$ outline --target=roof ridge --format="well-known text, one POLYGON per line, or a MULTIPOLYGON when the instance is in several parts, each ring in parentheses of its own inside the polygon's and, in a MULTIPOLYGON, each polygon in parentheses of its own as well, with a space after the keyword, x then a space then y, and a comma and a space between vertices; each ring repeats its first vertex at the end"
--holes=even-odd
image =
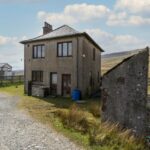
MULTIPOLYGON (((52 32, 57 30, 67 25, 62 25, 62 26, 55 28, 57 29, 52 30, 52 32)), ((50 31, 50 33, 51 33, 51 32, 50 31)))
MULTIPOLYGON (((50 32, 51 33, 63 27, 63 26, 65 26, 65 25, 63 25, 53 30, 50 32)), ((45 35, 41 35, 34 38, 31 38, 31 39, 36 39, 45 35)), ((47 33, 48 35, 49 33, 47 33)), ((46 34, 45 34, 46 35, 46 34)))
POLYGON ((80 32, 78 31, 72 27, 68 25, 63 25, 66 26, 76 31, 76 32, 80 32))
MULTIPOLYGON (((50 32, 50 33, 47 33, 49 34, 57 30, 60 29, 66 26, 74 30, 74 31, 76 31, 76 32, 80 32, 71 27, 70 26, 65 24, 59 27, 58 27, 50 32)), ((44 36, 44 35, 41 35, 34 38, 33 39, 36 39, 38 38, 44 36)), ((45 35, 46 35, 46 34, 45 35)))

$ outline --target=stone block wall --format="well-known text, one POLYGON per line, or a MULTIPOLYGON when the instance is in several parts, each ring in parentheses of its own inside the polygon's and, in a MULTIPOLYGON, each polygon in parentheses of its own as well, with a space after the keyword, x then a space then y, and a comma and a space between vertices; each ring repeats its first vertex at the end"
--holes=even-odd
POLYGON ((137 54, 133 56, 127 58, 106 73, 104 75, 102 81, 102 119, 105 121, 109 121, 113 123, 120 123, 123 127, 131 129, 134 134, 138 136, 145 135, 147 134, 147 129, 148 119, 146 106, 147 104, 147 98, 148 76, 148 62, 149 52, 148 48, 142 50, 137 54))

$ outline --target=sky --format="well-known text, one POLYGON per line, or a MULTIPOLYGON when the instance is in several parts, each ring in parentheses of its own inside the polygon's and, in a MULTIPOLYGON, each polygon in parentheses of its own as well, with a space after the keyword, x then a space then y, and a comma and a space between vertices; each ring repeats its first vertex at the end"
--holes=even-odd
POLYGON ((54 29, 65 24, 66 24, 76 29, 77 31, 86 32, 105 50, 105 53, 109 53, 125 51, 143 48, 150 46, 150 0, 60 0, 19 0, 0 0, 0 63, 8 63, 13 66, 13 70, 23 69, 23 64, 24 58, 23 54, 24 46, 18 42, 26 39, 33 38, 42 34, 42 29, 44 21, 48 22, 52 25, 54 29))

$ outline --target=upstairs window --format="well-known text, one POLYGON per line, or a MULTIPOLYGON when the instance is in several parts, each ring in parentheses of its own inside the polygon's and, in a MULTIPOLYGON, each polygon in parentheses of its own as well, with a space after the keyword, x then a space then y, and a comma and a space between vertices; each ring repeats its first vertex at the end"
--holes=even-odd
POLYGON ((93 48, 93 61, 95 61, 95 48, 93 48))
POLYGON ((35 82, 43 82, 43 71, 32 71, 32 81, 35 82))
POLYGON ((72 42, 61 42, 63 43, 58 43, 57 46, 57 56, 60 57, 72 57, 72 42))
POLYGON ((34 59, 41 58, 45 58, 45 45, 36 45, 34 46, 33 47, 33 57, 34 59))

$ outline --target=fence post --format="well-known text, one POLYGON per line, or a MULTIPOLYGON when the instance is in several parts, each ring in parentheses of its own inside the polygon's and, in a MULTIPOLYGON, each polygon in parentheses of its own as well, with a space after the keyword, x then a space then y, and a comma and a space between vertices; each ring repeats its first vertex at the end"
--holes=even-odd
POLYGON ((19 77, 19 83, 21 83, 21 74, 19 77))
POLYGON ((11 76, 11 83, 13 83, 13 76, 11 76))

